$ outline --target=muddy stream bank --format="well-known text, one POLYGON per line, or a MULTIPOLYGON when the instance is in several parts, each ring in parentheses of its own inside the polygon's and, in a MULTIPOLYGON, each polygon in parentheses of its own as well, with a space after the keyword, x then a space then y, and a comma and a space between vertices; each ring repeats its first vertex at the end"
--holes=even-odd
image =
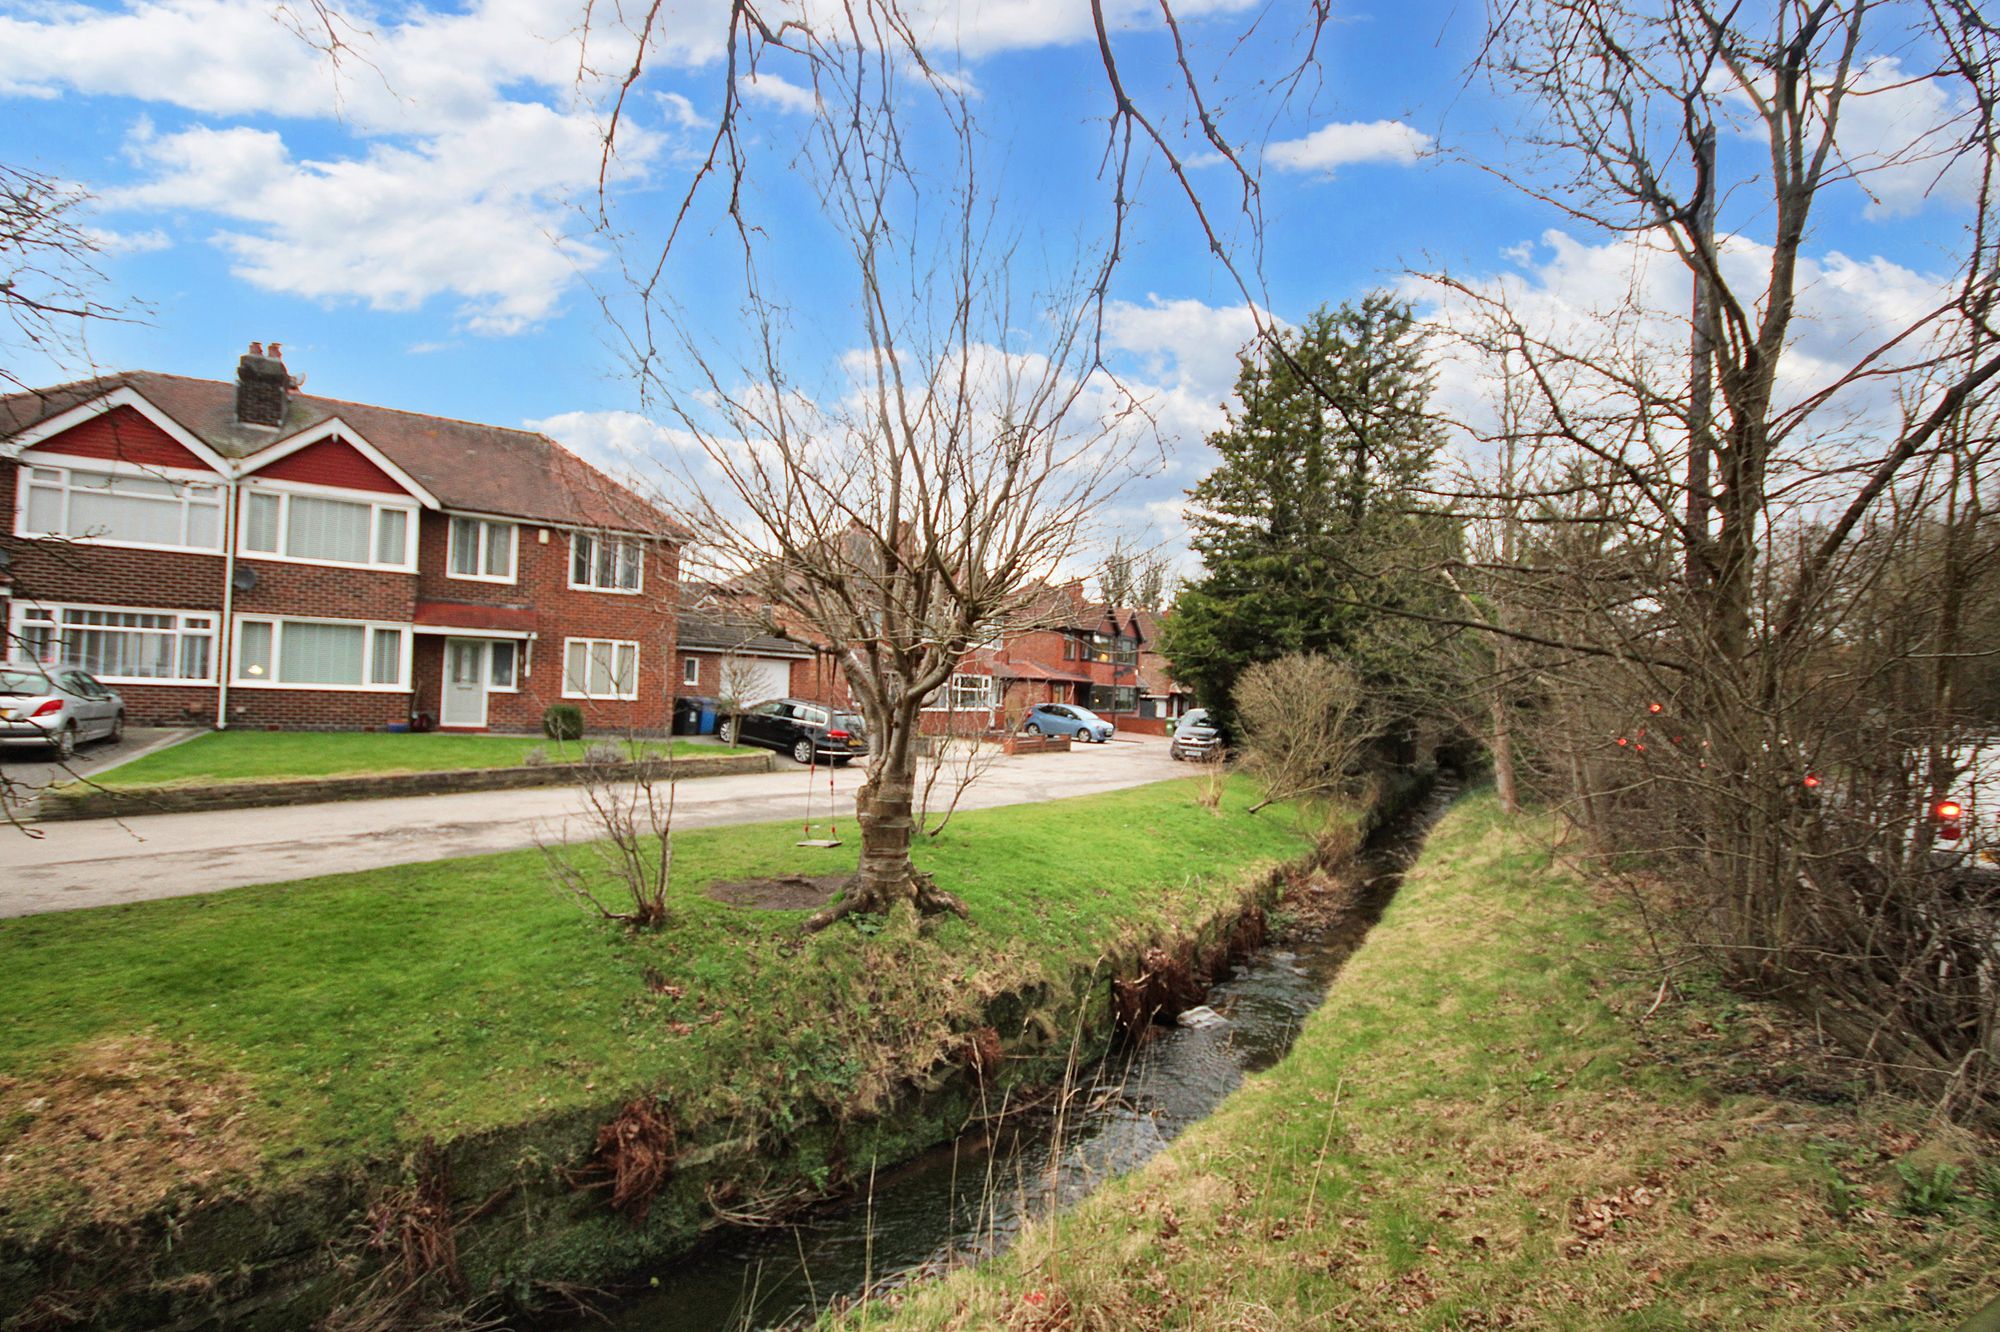
POLYGON ((991 1123, 895 1168, 878 1170, 860 1196, 772 1228, 724 1231, 681 1260, 661 1264, 634 1293, 588 1318, 542 1320, 539 1331, 706 1332, 797 1327, 832 1305, 999 1253, 1028 1221, 1080 1200, 1109 1179, 1143 1165, 1239 1086, 1247 1075, 1276 1064, 1393 896, 1430 830, 1459 791, 1449 774, 1375 830, 1329 891, 1284 905, 1290 921, 1208 992, 1205 1004, 1074 1075, 1067 1090, 1024 1112, 995 1103, 991 1123))

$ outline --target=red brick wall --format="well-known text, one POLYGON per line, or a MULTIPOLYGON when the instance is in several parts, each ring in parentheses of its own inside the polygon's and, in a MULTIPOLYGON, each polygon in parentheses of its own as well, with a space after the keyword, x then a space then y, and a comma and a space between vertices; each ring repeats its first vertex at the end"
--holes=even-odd
POLYGON ((334 437, 314 443, 253 473, 258 479, 283 480, 370 491, 405 494, 403 487, 352 445, 334 437))
POLYGON ((131 407, 120 406, 76 426, 36 448, 81 457, 119 460, 147 466, 183 468, 210 471, 209 465, 131 407))
MULTIPOLYGON (((448 515, 425 511, 420 520, 418 593, 422 599, 533 608, 538 636, 530 655, 523 651, 519 693, 489 693, 488 730, 523 733, 541 731, 545 709, 556 703, 574 703, 584 711, 586 731, 613 734, 629 730, 660 733, 670 728, 672 699, 678 691, 680 664, 675 648, 678 548, 661 543, 648 549, 641 592, 635 595, 570 589, 570 540, 567 531, 530 522, 520 524, 515 583, 507 584, 446 577, 449 530, 448 515), (632 701, 564 699, 561 695, 565 638, 610 638, 639 643, 638 698, 632 701), (541 531, 550 533, 546 544, 538 540, 541 531)), ((442 685, 443 634, 419 635, 415 677, 419 709, 436 714, 442 685)))

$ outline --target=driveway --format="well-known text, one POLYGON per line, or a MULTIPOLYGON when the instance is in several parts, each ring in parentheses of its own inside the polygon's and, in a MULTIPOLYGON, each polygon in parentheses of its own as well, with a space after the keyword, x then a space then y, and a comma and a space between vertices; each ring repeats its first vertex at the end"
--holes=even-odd
MULTIPOLYGON (((540 788, 264 809, 157 815, 139 818, 36 825, 34 837, 0 826, 0 897, 0 916, 15 916, 218 891, 228 888, 508 850, 592 836, 576 788, 540 788)), ((1171 760, 1164 739, 1131 736, 1104 745, 997 760, 965 795, 961 809, 1043 801, 1134 786, 1186 773, 1188 768, 1171 760)), ((808 771, 781 759, 777 772, 690 780, 679 786, 675 826, 685 828, 805 818, 808 771)), ((854 840, 853 795, 863 773, 855 767, 833 770, 834 798, 829 799, 827 769, 819 769, 812 797, 817 837, 832 805, 843 838, 854 840)))
MULTIPOLYGON (((203 733, 201 728, 169 728, 128 726, 121 741, 92 741, 79 746, 67 765, 56 762, 44 746, 0 746, 0 810, 30 805, 44 788, 59 782, 93 778, 110 769, 158 749, 203 733)), ((10 858, 0 854, 0 862, 10 858)))

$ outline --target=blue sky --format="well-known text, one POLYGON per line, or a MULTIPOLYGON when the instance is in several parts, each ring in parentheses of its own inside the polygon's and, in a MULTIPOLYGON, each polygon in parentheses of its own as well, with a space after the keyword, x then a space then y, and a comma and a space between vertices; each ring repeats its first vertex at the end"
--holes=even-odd
MULTIPOLYGON (((346 7, 356 53, 336 72, 285 24, 311 12, 237 0, 138 0, 106 5, 0 0, 0 159, 79 183, 97 196, 109 294, 144 307, 142 322, 99 325, 89 343, 96 364, 226 378, 249 339, 278 340, 311 392, 505 424, 537 424, 595 458, 648 442, 597 301, 622 291, 608 247, 585 224, 596 173, 594 88, 575 86, 577 0, 484 0, 439 8, 346 7)), ((1630 249, 1579 230, 1463 159, 1514 160, 1509 129, 1535 109, 1497 102, 1464 72, 1482 33, 1484 9, 1456 2, 1342 6, 1323 38, 1316 76, 1282 107, 1256 96, 1257 75, 1294 49, 1281 14, 1226 63, 1219 56, 1260 6, 1244 0, 1185 0, 1190 39, 1228 110, 1227 133, 1263 159, 1267 306, 1285 319, 1436 267, 1518 286, 1572 319, 1629 273, 1630 249)), ((1107 97, 1079 0, 921 0, 914 7, 955 37, 996 178, 1002 219, 1037 254, 1099 238, 1108 211, 1099 159, 1107 97)), ((1252 330, 1237 294, 1155 168, 1136 208, 1108 331, 1119 367, 1156 400, 1174 464, 1130 488, 1113 521, 1132 533, 1171 542, 1180 493, 1207 465, 1200 442, 1232 380, 1233 351, 1252 330)), ((1951 190, 1909 177, 1830 199, 1812 241, 1831 350, 1864 340, 1936 287, 1964 219, 1951 190)), ((640 248, 676 201, 721 94, 717 0, 674 0, 661 23, 666 39, 641 87, 617 185, 618 224, 640 248)), ((779 240, 783 280, 806 318, 844 300, 845 282, 816 246, 799 180, 781 169, 801 115, 779 64, 751 99, 764 215, 801 224, 779 240)), ((692 319, 726 338, 737 315, 724 282, 733 254, 712 195, 669 274, 692 319)), ((1133 88, 1158 111, 1176 109, 1150 4, 1113 0, 1133 88)), ((1881 99, 1862 129, 1886 146, 1926 110, 1922 87, 1881 99)), ((40 365, 9 345, 9 369, 30 382, 66 378, 77 365, 40 365)), ((1753 175, 1756 144, 1725 141, 1725 153, 1753 175)), ((596 50, 603 68, 616 66, 619 34, 605 31, 596 50)), ((1230 197, 1225 171, 1200 171, 1217 202, 1230 197)), ((1749 190, 1741 225, 1753 236, 1759 218, 1749 190)), ((1677 306, 1675 278, 1662 275, 1661 300, 1677 306)))

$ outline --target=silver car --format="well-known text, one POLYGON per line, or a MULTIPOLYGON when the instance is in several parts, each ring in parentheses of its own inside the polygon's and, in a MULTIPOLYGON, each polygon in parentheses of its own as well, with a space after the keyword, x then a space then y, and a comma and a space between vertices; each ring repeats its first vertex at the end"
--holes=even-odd
POLYGON ((124 731, 125 706, 121 697, 77 665, 24 663, 0 666, 0 745, 37 744, 51 746, 59 757, 69 758, 78 743, 98 738, 119 739, 124 731))

